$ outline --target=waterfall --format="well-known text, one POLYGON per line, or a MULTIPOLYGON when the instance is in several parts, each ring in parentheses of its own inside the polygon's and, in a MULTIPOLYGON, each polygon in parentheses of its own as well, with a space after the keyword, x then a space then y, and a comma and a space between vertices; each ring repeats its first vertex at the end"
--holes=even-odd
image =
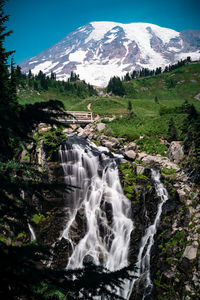
POLYGON ((28 227, 31 234, 31 241, 32 241, 36 240, 36 236, 32 226, 28 223, 28 227))
MULTIPOLYGON (((68 260, 66 269, 71 269, 82 268, 85 261, 91 261, 97 265, 101 265, 111 271, 120 269, 128 265, 129 246, 131 233, 134 229, 133 221, 131 219, 131 201, 124 196, 121 186, 118 173, 118 156, 113 154, 110 158, 108 149, 104 147, 97 147, 93 143, 76 138, 70 138, 67 142, 60 147, 59 154, 61 165, 63 169, 65 183, 77 187, 65 195, 66 223, 65 227, 60 236, 60 240, 64 237, 71 245, 72 249, 72 253, 68 260)), ((144 284, 143 293, 143 300, 152 293, 152 284, 150 274, 150 260, 151 250, 154 243, 154 239, 162 212, 163 204, 167 201, 168 197, 167 191, 160 180, 160 175, 159 171, 152 169, 151 176, 159 202, 158 203, 156 215, 154 221, 150 224, 141 240, 136 263, 137 271, 131 272, 136 278, 130 282, 127 280, 124 284, 123 289, 118 289, 118 294, 126 299, 130 299, 132 291, 137 280, 143 280, 144 284)), ((105 299, 105 297, 98 297, 94 299, 105 299)))
MULTIPOLYGON (((66 195, 66 212, 68 221, 64 230, 61 235, 71 243, 73 251, 66 268, 71 269, 82 268, 84 262, 89 260, 97 265, 101 265, 111 271, 120 269, 128 265, 128 259, 130 236, 133 229, 133 223, 131 219, 131 202, 124 195, 121 186, 118 173, 118 156, 111 158, 104 153, 106 149, 102 147, 97 147, 93 144, 89 143, 85 143, 73 138, 70 143, 63 144, 59 152, 62 168, 63 166, 65 183, 78 187, 66 195), (80 211, 85 221, 85 232, 81 239, 76 244, 72 237, 72 229, 77 223, 76 219, 80 211)), ((118 293, 126 299, 128 291, 125 288, 118 293)))
MULTIPOLYGON (((31 236, 31 241, 32 241, 36 240, 36 236, 33 228, 28 221, 28 226, 31 236)), ((21 196, 24 200, 25 197, 24 190, 21 190, 21 196)))
MULTIPOLYGON (((159 224, 162 212, 162 208, 164 203, 168 200, 168 194, 166 189, 160 180, 160 174, 158 170, 152 169, 151 170, 151 177, 155 187, 156 194, 159 199, 158 208, 157 206, 157 211, 153 224, 149 224, 151 225, 146 229, 145 235, 142 238, 136 265, 137 267, 137 271, 134 275, 139 278, 141 278, 144 282, 143 298, 141 299, 143 300, 149 295, 151 294, 152 289, 153 285, 151 281, 150 274, 150 261, 151 249, 154 243, 154 237, 157 231, 157 228, 159 224)), ((132 286, 130 289, 129 295, 128 300, 129 298, 132 290, 135 283, 137 279, 136 279, 132 281, 132 286)))

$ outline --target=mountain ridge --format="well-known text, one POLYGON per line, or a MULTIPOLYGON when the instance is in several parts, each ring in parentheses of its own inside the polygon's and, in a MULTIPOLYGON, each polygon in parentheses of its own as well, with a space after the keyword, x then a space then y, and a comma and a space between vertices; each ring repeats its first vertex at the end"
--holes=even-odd
POLYGON ((164 67, 167 65, 175 63, 181 59, 185 59, 188 55, 193 59, 200 59, 200 30, 178 32, 174 30, 147 23, 133 23, 125 24, 113 22, 102 22, 91 22, 77 29, 69 34, 59 42, 36 56, 25 61, 21 65, 22 71, 27 73, 30 69, 35 74, 41 70, 48 75, 52 72, 56 72, 58 80, 67 80, 70 75, 71 71, 78 73, 82 79, 91 84, 98 86, 106 86, 111 76, 123 76, 127 72, 144 68, 153 69, 157 67, 164 67))

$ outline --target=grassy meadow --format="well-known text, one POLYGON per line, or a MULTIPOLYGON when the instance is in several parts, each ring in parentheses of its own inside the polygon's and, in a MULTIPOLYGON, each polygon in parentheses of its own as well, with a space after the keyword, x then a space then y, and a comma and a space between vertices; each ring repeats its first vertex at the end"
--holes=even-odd
POLYGON ((123 82, 127 95, 121 98, 117 96, 112 96, 102 97, 96 96, 81 98, 70 96, 56 89, 51 88, 47 91, 34 91, 29 88, 21 90, 19 94, 19 99, 21 104, 32 103, 39 101, 46 101, 50 99, 55 99, 60 100, 64 103, 66 110, 73 111, 88 111, 88 106, 90 103, 91 111, 96 115, 100 115, 102 118, 114 116, 117 118, 111 122, 105 120, 106 124, 105 134, 118 137, 125 137, 131 140, 137 139, 142 135, 154 137, 162 137, 166 138, 168 129, 169 119, 173 118, 180 138, 180 134, 183 121, 185 117, 184 113, 181 113, 179 108, 181 107, 185 100, 194 105, 196 109, 200 112, 200 101, 193 98, 200 92, 200 64, 189 64, 168 73, 164 73, 151 77, 146 77, 134 79, 128 82, 123 82), (129 118, 128 111, 128 101, 132 102, 133 116, 129 118), (159 102, 154 101, 156 96, 159 102))

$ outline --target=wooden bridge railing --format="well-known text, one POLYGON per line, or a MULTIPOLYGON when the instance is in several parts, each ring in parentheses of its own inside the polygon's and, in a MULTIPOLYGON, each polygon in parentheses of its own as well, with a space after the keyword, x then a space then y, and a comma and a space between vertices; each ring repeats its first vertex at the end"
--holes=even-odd
POLYGON ((66 112, 70 114, 70 115, 66 117, 63 121, 69 123, 89 123, 94 122, 93 115, 93 113, 92 112, 76 111, 68 111, 66 112))

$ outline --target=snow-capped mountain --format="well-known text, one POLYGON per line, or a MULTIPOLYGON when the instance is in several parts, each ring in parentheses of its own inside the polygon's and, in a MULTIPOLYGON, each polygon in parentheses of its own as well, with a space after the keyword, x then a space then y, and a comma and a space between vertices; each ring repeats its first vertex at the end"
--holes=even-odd
POLYGON ((120 76, 135 69, 137 70, 143 68, 155 69, 157 67, 163 67, 176 62, 189 56, 194 60, 200 60, 200 30, 191 30, 179 32, 169 29, 146 23, 135 23, 125 24, 110 22, 92 22, 79 28, 68 35, 58 43, 36 56, 25 61, 20 65, 23 72, 28 72, 30 68, 35 75, 41 70, 48 75, 52 71, 57 74, 57 79, 61 80, 65 80, 69 77, 71 70, 80 75, 80 79, 84 79, 88 83, 99 86, 106 86, 111 76, 120 76))

